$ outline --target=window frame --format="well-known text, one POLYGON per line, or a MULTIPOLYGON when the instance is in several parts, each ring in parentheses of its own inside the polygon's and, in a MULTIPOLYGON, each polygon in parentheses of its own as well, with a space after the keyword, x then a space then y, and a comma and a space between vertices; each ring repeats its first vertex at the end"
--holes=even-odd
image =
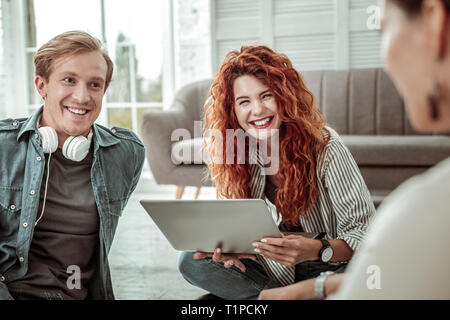
MULTIPOLYGON (((127 47, 133 53, 129 55, 130 101, 126 102, 109 102, 106 93, 103 99, 103 105, 102 110, 96 122, 109 127, 108 110, 122 108, 131 110, 131 122, 132 130, 136 133, 140 132, 138 125, 138 109, 142 108, 155 109, 168 109, 173 98, 175 78, 174 70, 172 63, 174 54, 173 35, 173 0, 164 0, 163 11, 164 20, 165 22, 162 27, 163 31, 163 65, 162 102, 137 102, 136 91, 136 75, 134 65, 134 56, 135 44, 128 42, 117 44, 120 46, 127 47)), ((16 47, 21 47, 21 59, 23 62, 22 66, 25 66, 21 72, 22 78, 27 79, 32 72, 29 68, 26 62, 29 55, 36 52, 38 48, 28 46, 26 33, 27 27, 26 22, 27 10, 29 9, 25 0, 11 2, 16 4, 16 13, 14 17, 18 25, 21 25, 22 33, 22 39, 16 39, 16 47)), ((38 109, 42 104, 31 103, 28 89, 29 81, 23 80, 24 85, 20 88, 23 94, 15 95, 23 97, 21 105, 26 105, 21 112, 28 115, 38 109)), ((110 50, 116 49, 110 47, 106 39, 105 4, 105 0, 96 0, 100 2, 101 28, 101 39, 104 45, 110 50)), ((17 68, 15 68, 15 74, 17 74, 17 68)), ((16 81, 16 87, 18 82, 16 81)))

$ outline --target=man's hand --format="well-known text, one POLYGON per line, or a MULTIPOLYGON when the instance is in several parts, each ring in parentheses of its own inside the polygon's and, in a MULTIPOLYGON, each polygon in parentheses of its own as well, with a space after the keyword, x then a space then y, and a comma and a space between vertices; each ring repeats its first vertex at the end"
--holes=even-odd
POLYGON ((289 235, 282 238, 265 238, 258 242, 253 243, 256 252, 270 259, 287 266, 294 266, 299 263, 310 260, 318 260, 318 253, 322 245, 320 241, 315 239, 311 239, 298 235, 289 235))
POLYGON ((238 254, 239 253, 233 254, 223 254, 220 248, 218 248, 213 252, 196 252, 193 257, 195 259, 202 259, 208 257, 212 257, 213 262, 223 262, 225 268, 229 268, 234 265, 239 268, 242 272, 246 271, 245 265, 239 259, 249 259, 256 260, 256 256, 252 254, 244 254, 246 253, 238 254))

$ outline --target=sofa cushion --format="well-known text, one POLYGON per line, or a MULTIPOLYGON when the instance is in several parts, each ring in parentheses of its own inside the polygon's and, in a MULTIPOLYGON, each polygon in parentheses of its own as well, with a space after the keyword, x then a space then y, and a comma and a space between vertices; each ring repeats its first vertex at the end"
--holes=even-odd
POLYGON ((359 168, 362 176, 369 190, 378 190, 382 189, 387 190, 392 190, 398 187, 402 183, 412 177, 423 173, 427 171, 430 167, 422 166, 368 166, 360 165, 359 168))
POLYGON ((391 166, 432 166, 450 156, 450 137, 444 136, 378 136, 356 135, 341 135, 345 145, 349 148, 358 165, 391 166))

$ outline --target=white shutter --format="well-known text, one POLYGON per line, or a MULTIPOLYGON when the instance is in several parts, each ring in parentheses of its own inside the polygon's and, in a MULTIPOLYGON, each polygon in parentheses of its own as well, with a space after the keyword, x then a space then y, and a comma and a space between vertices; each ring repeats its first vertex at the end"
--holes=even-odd
POLYGON ((261 31, 262 13, 260 0, 213 0, 211 6, 212 14, 211 21, 213 25, 212 43, 213 53, 213 72, 215 72, 221 64, 226 54, 232 50, 239 50, 241 46, 248 45, 262 44, 261 31))
POLYGON ((274 47, 275 51, 286 54, 298 70, 331 69, 335 67, 335 0, 273 0, 274 30, 274 47))
POLYGON ((316 35, 307 35, 283 37, 277 37, 275 40, 275 51, 286 54, 289 58, 297 70, 306 71, 304 70, 333 69, 335 66, 335 58, 334 54, 335 38, 333 34, 318 34, 316 35))
POLYGON ((231 50, 236 50, 245 45, 265 44, 288 56, 298 70, 337 69, 377 67, 381 66, 380 51, 380 44, 381 38, 379 32, 368 28, 367 24, 370 14, 366 11, 369 6, 378 5, 379 0, 249 0, 245 1, 237 0, 212 0, 212 30, 213 70, 217 70, 227 52, 231 50))
POLYGON ((354 69, 358 68, 381 67, 382 65, 380 54, 381 36, 377 34, 372 31, 353 31, 350 35, 350 67, 354 69))
POLYGON ((349 59, 351 68, 357 68, 378 67, 382 66, 380 51, 381 41, 381 35, 379 31, 369 29, 367 25, 368 20, 372 14, 367 12, 367 10, 370 6, 379 4, 377 0, 350 0, 350 24, 349 59))

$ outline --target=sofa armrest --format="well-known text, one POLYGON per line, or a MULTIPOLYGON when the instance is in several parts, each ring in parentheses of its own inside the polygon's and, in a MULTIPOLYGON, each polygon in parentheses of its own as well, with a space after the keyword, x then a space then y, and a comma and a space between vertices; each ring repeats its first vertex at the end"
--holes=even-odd
POLYGON ((165 184, 167 179, 175 169, 176 165, 171 158, 171 147, 173 142, 171 137, 176 129, 181 129, 187 132, 186 128, 192 127, 190 119, 186 113, 185 109, 178 108, 174 108, 166 111, 161 111, 151 110, 144 113, 142 117, 141 132, 142 138, 146 148, 148 162, 157 183, 161 184, 165 184))

